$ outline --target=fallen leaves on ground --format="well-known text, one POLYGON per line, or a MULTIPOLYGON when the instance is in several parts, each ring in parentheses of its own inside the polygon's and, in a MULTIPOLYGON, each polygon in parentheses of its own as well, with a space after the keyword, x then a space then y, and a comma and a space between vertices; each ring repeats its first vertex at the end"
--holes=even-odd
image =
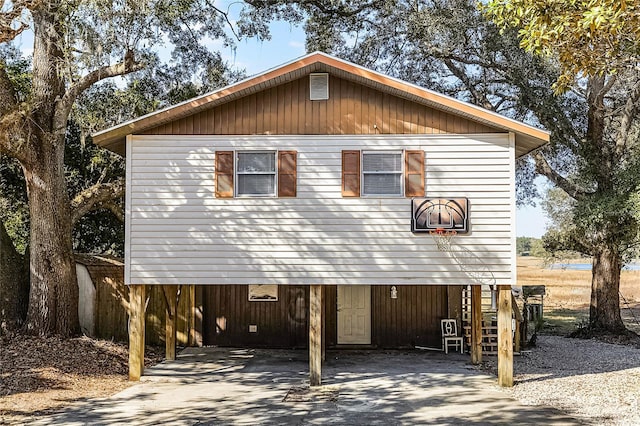
MULTIPOLYGON (((43 337, 15 335, 10 337, 0 337, 0 424, 13 423, 26 423, 30 417, 56 411, 74 402, 88 399, 109 396, 128 387, 133 383, 128 381, 128 350, 125 344, 83 337, 66 339, 58 337, 43 337)), ((157 348, 147 347, 145 364, 149 366, 157 363, 162 359, 161 352, 157 348)))

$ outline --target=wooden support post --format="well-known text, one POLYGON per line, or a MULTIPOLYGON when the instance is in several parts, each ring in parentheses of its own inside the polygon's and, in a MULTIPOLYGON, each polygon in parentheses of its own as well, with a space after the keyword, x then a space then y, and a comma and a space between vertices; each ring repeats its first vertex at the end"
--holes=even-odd
POLYGON ((174 285, 166 285, 162 287, 164 295, 166 308, 165 313, 165 356, 166 360, 176 360, 176 342, 177 308, 178 286, 174 285))
POLYGON ((129 380, 134 381, 139 381, 144 371, 145 328, 145 306, 146 298, 145 285, 129 285, 129 313, 130 317, 129 324, 129 380))
POLYGON ((498 385, 505 387, 513 387, 513 346, 512 323, 512 298, 510 286, 499 286, 498 309, 497 317, 498 321, 498 385))
POLYGON ((310 285, 310 292, 309 325, 309 358, 310 380, 310 386, 321 386, 321 370, 322 348, 322 285, 310 285))
POLYGON ((471 346, 470 350, 471 354, 471 363, 475 365, 482 363, 482 325, 483 320, 482 311, 482 289, 481 285, 471 285, 471 346))
POLYGON ((195 285, 194 288, 194 306, 193 314, 194 320, 194 345, 200 347, 204 346, 203 345, 203 285, 195 285))
POLYGON ((189 332, 187 346, 196 346, 196 308, 195 285, 188 286, 189 292, 188 290, 189 299, 188 303, 187 308, 189 323, 189 332))
POLYGON ((518 354, 521 350, 521 330, 520 332, 521 326, 521 322, 516 320, 515 324, 514 337, 514 351, 518 354))
POLYGON ((326 305, 324 302, 326 299, 326 286, 322 285, 322 306, 321 310, 322 314, 322 318, 321 325, 322 323, 321 346, 322 349, 321 360, 324 363, 326 360, 326 317, 327 319, 326 310, 326 305))

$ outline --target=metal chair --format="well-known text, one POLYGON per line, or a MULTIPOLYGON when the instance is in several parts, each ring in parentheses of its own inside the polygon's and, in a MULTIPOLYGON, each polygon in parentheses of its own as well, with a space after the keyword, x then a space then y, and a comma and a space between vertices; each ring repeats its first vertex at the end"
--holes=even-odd
POLYGON ((457 351, 458 347, 461 354, 463 353, 464 345, 463 341, 463 337, 458 336, 457 325, 457 321, 454 319, 441 319, 442 343, 443 349, 447 355, 448 353, 448 349, 450 344, 454 344, 457 351))

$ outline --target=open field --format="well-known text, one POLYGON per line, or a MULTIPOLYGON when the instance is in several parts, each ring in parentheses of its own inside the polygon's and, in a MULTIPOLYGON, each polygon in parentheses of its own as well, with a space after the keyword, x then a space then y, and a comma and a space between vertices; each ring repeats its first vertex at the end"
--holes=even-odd
MULTIPOLYGON (((555 334, 566 334, 574 330, 577 324, 588 319, 588 313, 591 287, 591 271, 563 269, 546 269, 542 258, 531 257, 518 257, 518 285, 524 286, 531 285, 546 285, 546 295, 544 300, 545 318, 545 332, 555 334)), ((622 316, 627 327, 640 334, 640 280, 640 271, 622 271, 620 291, 624 299, 621 299, 622 316)), ((589 263, 590 259, 580 259, 573 263, 589 263)))

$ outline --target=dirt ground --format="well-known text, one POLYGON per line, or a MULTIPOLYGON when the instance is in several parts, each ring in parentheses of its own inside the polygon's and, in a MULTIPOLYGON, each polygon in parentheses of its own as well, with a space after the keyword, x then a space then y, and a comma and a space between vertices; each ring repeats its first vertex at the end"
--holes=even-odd
MULTIPOLYGON (((31 416, 53 412, 76 401, 108 396, 123 390, 131 385, 127 380, 128 362, 128 349, 124 344, 92 339, 85 337, 70 339, 51 337, 14 336, 0 338, 0 424, 26 424, 31 416)), ((162 352, 156 348, 148 347, 146 353, 145 364, 152 365, 160 361, 162 352)))

